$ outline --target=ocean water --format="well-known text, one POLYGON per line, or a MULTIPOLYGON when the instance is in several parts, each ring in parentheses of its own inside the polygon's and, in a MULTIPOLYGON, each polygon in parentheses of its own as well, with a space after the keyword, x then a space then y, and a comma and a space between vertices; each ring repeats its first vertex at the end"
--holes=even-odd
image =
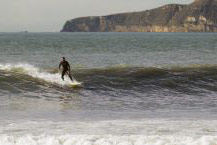
POLYGON ((217 33, 212 33, 0 33, 0 145, 217 145, 217 33), (62 56, 66 57, 71 66, 73 76, 77 81, 82 82, 82 87, 69 87, 70 81, 68 77, 62 82, 58 66, 62 56))

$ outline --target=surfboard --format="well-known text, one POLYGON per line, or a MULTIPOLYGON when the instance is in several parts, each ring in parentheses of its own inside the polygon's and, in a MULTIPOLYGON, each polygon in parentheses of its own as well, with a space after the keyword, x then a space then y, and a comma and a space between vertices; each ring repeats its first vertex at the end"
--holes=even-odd
POLYGON ((78 87, 82 87, 82 83, 74 80, 74 82, 73 80, 70 84, 69 82, 69 87, 74 87, 72 88, 78 87))

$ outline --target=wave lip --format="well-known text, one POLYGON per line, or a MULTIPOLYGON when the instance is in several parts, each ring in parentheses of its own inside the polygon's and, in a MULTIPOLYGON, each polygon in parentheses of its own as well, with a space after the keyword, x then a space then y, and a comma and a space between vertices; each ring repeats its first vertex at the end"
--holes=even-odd
POLYGON ((71 80, 67 77, 65 77, 64 82, 61 78, 61 75, 58 73, 50 73, 43 71, 42 71, 38 68, 32 65, 28 64, 0 64, 0 70, 7 71, 11 71, 13 72, 25 74, 37 79, 39 79, 47 82, 64 86, 65 85, 69 85, 71 84, 71 80))

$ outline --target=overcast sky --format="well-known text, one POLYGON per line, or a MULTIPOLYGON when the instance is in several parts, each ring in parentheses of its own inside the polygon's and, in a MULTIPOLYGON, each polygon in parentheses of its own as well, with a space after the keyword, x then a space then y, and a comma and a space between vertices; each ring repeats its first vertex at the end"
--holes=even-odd
POLYGON ((32 32, 57 32, 61 30, 63 26, 66 21, 77 17, 86 16, 99 16, 117 13, 123 12, 127 12, 140 11, 150 9, 167 4, 171 3, 188 4, 194 0, 0 0, 0 32, 17 32, 26 30, 32 32))

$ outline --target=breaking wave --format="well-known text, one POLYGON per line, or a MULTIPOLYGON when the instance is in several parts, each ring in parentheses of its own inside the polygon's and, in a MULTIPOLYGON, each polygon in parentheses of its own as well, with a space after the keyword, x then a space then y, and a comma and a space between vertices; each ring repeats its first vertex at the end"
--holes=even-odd
POLYGON ((51 73, 41 70, 41 69, 36 67, 32 65, 26 64, 0 64, 0 70, 11 72, 17 73, 21 73, 29 76, 33 78, 38 79, 51 83, 62 85, 69 85, 71 82, 72 81, 68 78, 66 76, 64 82, 61 78, 59 73, 51 73))
MULTIPOLYGON (((210 91, 217 91, 217 73, 217 65, 192 65, 190 66, 183 66, 163 67, 159 68, 155 67, 133 67, 121 66, 102 68, 80 69, 73 69, 74 74, 76 74, 75 78, 83 83, 85 89, 97 89, 112 90, 117 89, 126 90, 130 90, 143 91, 165 89, 175 90, 176 91, 185 93, 192 92, 194 93, 201 92, 201 90, 210 91)), ((60 74, 57 69, 42 69, 29 64, 0 64, 0 71, 5 75, 1 77, 8 77, 9 74, 12 78, 10 81, 13 81, 13 77, 29 77, 29 81, 44 81, 47 83, 55 84, 64 86, 70 84, 71 82, 69 78, 65 76, 65 81, 62 81, 60 74)))

